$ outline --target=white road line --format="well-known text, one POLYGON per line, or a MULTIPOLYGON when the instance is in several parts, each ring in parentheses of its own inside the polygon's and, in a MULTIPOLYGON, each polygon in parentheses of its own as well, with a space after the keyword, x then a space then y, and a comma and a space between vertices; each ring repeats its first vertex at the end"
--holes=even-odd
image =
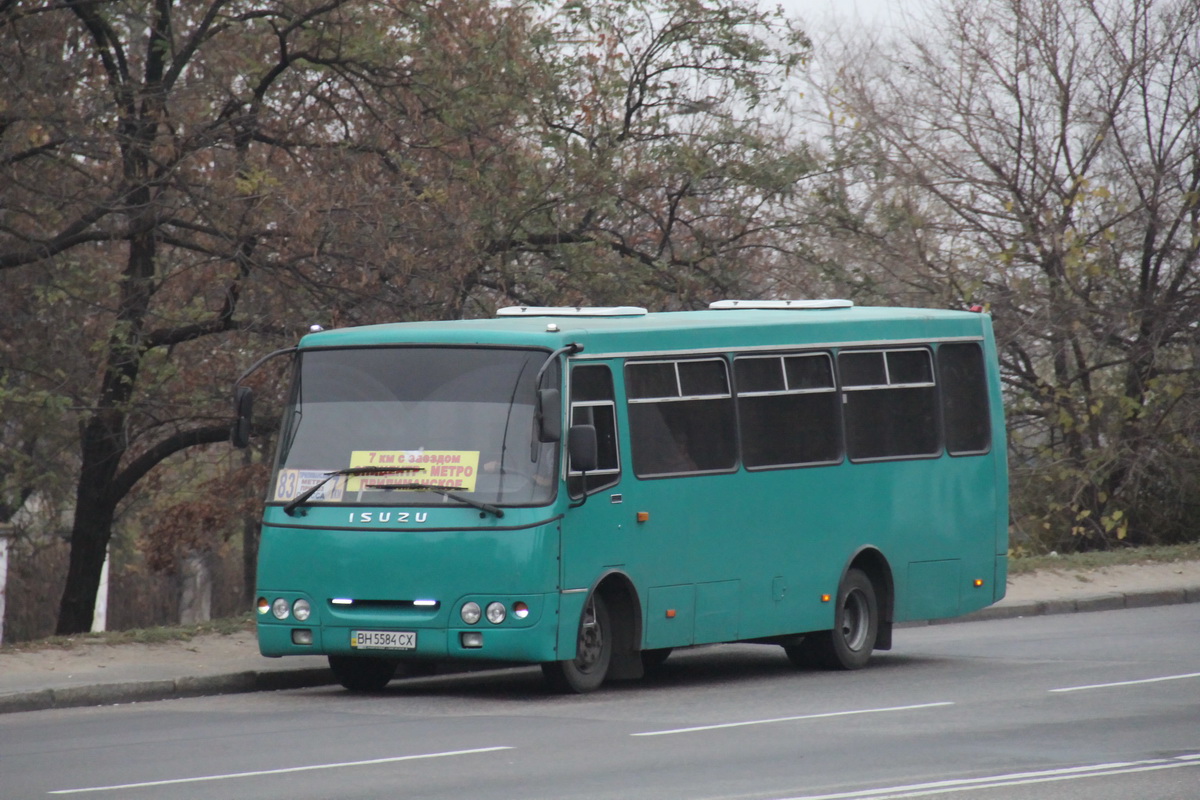
POLYGON ((1096 689, 1119 687, 1187 679, 1200 678, 1200 673, 1184 674, 1137 680, 1088 685, 1051 689, 1047 691, 1054 693, 1063 693, 1096 689))
POLYGON ((630 736, 657 736, 732 728, 786 722, 858 715, 925 709, 939 707, 952 706, 954 702, 937 702, 924 704, 812 714, 737 722, 664 730, 634 733, 630 736))
POLYGON ((286 768, 165 780, 96 787, 49 791, 50 795, 62 795, 113 791, 243 778, 296 773, 309 771, 384 764, 408 761, 494 752, 514 749, 507 746, 492 747, 424 754, 383 758, 359 761, 323 764, 286 768))
POLYGON ((778 800, 902 800, 984 789, 1047 783, 1188 767, 1200 766, 1200 754, 1190 754, 1172 758, 1112 763, 992 776, 982 778, 942 781, 819 795, 797 796, 778 800))

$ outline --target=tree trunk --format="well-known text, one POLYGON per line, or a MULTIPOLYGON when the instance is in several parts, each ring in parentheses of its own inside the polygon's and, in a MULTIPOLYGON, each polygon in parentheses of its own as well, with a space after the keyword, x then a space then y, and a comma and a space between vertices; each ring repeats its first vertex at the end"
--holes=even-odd
MULTIPOLYGON (((128 420, 127 408, 137 382, 143 350, 143 330, 150 300, 150 284, 155 268, 155 243, 148 227, 142 227, 130 240, 129 256, 122 284, 122 300, 110 338, 103 380, 96 408, 82 431, 81 467, 71 539, 71 554, 56 632, 62 635, 88 632, 91 628, 96 594, 115 516, 116 504, 120 499, 113 490, 120 463, 128 448, 125 431, 128 420)), ((150 192, 143 185, 130 195, 144 207, 149 206, 150 192)))
POLYGON ((114 509, 86 480, 81 480, 77 496, 77 505, 71 537, 71 546, 67 579, 61 601, 56 631, 59 635, 85 633, 91 630, 94 612, 96 595, 111 533, 114 509))
MULTIPOLYGON (((256 582, 256 570, 261 523, 261 519, 258 515, 246 513, 242 521, 243 593, 243 600, 248 608, 253 606, 255 600, 256 582)), ((249 468, 253 462, 254 449, 249 447, 244 450, 243 465, 249 468)), ((254 491, 254 487, 250 487, 249 491, 254 491)))

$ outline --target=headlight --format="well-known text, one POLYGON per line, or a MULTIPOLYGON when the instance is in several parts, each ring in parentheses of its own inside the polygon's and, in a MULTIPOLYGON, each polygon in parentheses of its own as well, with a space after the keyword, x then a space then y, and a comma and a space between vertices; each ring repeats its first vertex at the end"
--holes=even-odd
POLYGON ((494 624, 498 624, 504 621, 507 615, 507 611, 504 605, 499 602, 494 602, 487 605, 486 613, 488 621, 494 624))
POLYGON ((473 625, 479 622, 482 614, 480 606, 474 602, 468 602, 461 608, 460 615, 464 623, 473 625))
POLYGON ((280 620, 283 620, 288 618, 290 614, 290 607, 288 601, 283 598, 276 598, 272 605, 272 612, 275 617, 280 620))
POLYGON ((300 621, 304 621, 308 620, 311 614, 311 607, 309 602, 305 599, 297 599, 292 606, 292 612, 296 620, 300 621))

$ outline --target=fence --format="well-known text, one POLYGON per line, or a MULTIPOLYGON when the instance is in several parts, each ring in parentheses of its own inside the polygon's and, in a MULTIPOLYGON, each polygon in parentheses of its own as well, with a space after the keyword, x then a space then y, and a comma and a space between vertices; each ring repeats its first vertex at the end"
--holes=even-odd
MULTIPOLYGON (((1 605, 3 642, 7 644, 44 638, 54 633, 69 557, 69 544, 61 539, 34 541, 26 540, 9 541, 6 602, 1 605)), ((121 630, 178 624, 185 578, 182 574, 158 574, 151 572, 135 555, 130 561, 115 557, 110 567, 107 618, 107 630, 121 630)), ((211 615, 215 618, 239 615, 249 608, 249 600, 243 596, 242 561, 240 551, 231 547, 204 557, 211 582, 211 615)))

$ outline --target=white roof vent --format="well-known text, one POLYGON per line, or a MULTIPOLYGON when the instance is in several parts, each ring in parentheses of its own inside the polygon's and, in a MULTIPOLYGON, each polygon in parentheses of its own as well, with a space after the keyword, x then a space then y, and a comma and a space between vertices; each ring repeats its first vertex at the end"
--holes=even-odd
POLYGON ((723 300, 710 303, 709 308, 717 310, 742 309, 788 309, 805 310, 842 309, 854 307, 852 301, 841 299, 826 299, 822 300, 723 300))
POLYGON ((546 307, 524 306, 511 306, 497 309, 496 316, 522 316, 541 317, 545 316, 566 317, 601 317, 624 316, 641 316, 647 314, 647 309, 640 307, 627 306, 609 307, 546 307))

